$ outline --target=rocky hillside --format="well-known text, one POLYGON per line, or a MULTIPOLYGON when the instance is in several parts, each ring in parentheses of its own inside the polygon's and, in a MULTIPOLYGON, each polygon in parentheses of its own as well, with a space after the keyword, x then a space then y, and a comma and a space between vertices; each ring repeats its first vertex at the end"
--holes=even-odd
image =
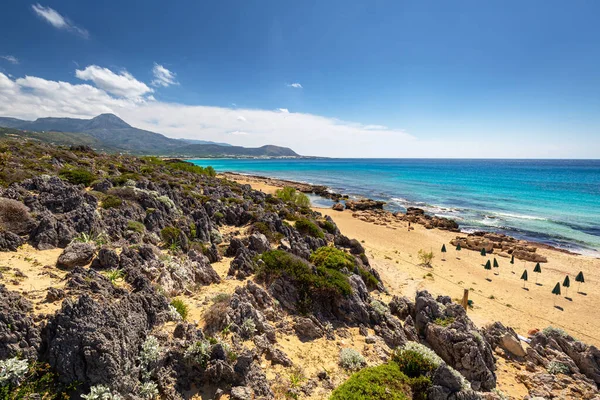
POLYGON ((197 157, 221 157, 225 156, 244 157, 298 157, 297 153, 288 148, 270 145, 254 148, 248 148, 237 146, 231 146, 207 142, 201 143, 184 141, 167 137, 161 134, 133 127, 128 124, 114 114, 103 114, 91 119, 61 118, 39 118, 34 121, 27 121, 14 118, 0 117, 0 127, 14 129, 12 135, 34 138, 43 142, 61 145, 88 145, 97 150, 113 152, 126 152, 134 154, 148 154, 164 156, 197 157))
POLYGON ((214 171, 183 162, 96 153, 85 147, 61 148, 16 141, 0 142, 0 249, 2 253, 0 295, 0 394, 1 398, 172 399, 202 398, 259 399, 301 398, 364 399, 506 399, 498 389, 498 363, 519 371, 516 378, 527 387, 531 396, 592 399, 599 395, 600 352, 563 332, 552 328, 535 334, 530 345, 523 347, 513 330, 497 323, 482 330, 475 326, 461 306, 442 296, 435 298, 423 290, 413 299, 395 295, 387 304, 377 299, 386 289, 359 242, 343 235, 331 219, 304 207, 214 176, 214 171))

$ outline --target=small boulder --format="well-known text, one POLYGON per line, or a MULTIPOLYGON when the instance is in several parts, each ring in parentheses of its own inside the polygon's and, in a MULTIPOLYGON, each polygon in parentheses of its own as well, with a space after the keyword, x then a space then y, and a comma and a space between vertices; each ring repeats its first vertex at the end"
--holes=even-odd
POLYGON ((333 210, 338 211, 343 211, 344 209, 344 205, 341 203, 335 203, 332 207, 333 210))
POLYGON ((231 389, 231 393, 230 398, 232 400, 252 400, 253 398, 253 393, 252 389, 246 386, 236 386, 231 389))
POLYGON ((79 266, 83 266, 91 262, 94 255, 95 249, 94 245, 87 243, 72 243, 66 247, 57 260, 57 267, 69 269, 79 266))
POLYGON ((260 254, 270 249, 270 244, 267 238, 264 234, 260 233, 256 233, 249 236, 249 244, 248 248, 251 250, 256 252, 260 254))

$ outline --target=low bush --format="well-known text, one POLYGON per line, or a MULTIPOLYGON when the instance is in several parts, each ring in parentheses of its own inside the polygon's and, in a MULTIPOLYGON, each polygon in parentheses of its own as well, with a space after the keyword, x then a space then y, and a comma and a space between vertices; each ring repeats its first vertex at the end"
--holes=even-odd
POLYGON ((378 287, 379 281, 373 274, 364 268, 360 267, 358 267, 359 274, 366 285, 369 289, 374 289, 378 287))
POLYGON ((180 246, 180 238, 182 233, 180 229, 172 226, 164 227, 160 232, 160 236, 163 242, 168 246, 180 246))
POLYGON ((355 371, 360 369, 366 364, 366 360, 359 352, 351 348, 343 348, 340 352, 340 357, 339 364, 345 369, 355 371))
POLYGON ((39 398, 49 400, 59 400, 68 399, 70 394, 76 387, 77 383, 67 385, 59 383, 58 376, 51 369, 50 364, 39 363, 35 362, 28 364, 27 360, 20 360, 16 358, 0 360, 0 399, 16 399, 39 398))
POLYGON ((339 271, 344 268, 348 269, 349 271, 353 271, 355 265, 355 261, 354 257, 337 248, 324 246, 317 249, 310 257, 310 261, 318 267, 322 267, 334 269, 339 271))
POLYGON ((189 312, 189 308, 188 306, 183 300, 179 299, 173 299, 170 304, 174 307, 177 312, 181 317, 184 321, 186 320, 189 312))
POLYGON ((70 183, 77 185, 82 184, 87 187, 97 178, 91 172, 85 169, 79 168, 64 168, 59 172, 59 176, 70 183))
POLYGON ((109 179, 113 185, 117 186, 121 186, 125 185, 128 181, 134 181, 134 182, 140 179, 140 175, 136 173, 123 173, 122 175, 110 177, 109 179))
POLYGON ((271 229, 267 223, 258 221, 252 224, 250 228, 250 233, 260 233, 266 236, 270 242, 275 242, 283 238, 284 235, 276 231, 271 230, 271 229))
POLYGON ((310 264, 304 260, 282 250, 271 250, 262 254, 260 258, 264 263, 257 271, 258 278, 270 281, 284 274, 293 280, 298 290, 300 305, 301 310, 306 311, 309 306, 312 296, 319 295, 333 298, 343 295, 348 295, 352 292, 347 276, 336 270, 324 267, 316 267, 316 274, 310 264))
POLYGON ((446 327, 452 324, 455 320, 455 318, 453 317, 446 317, 442 318, 436 318, 434 321, 434 323, 441 326, 446 327))
POLYGON ((432 359, 424 355, 424 353, 414 350, 408 349, 404 349, 396 352, 393 357, 393 361, 397 363, 403 373, 412 378, 427 374, 433 371, 437 368, 436 364, 432 360, 432 359))
POLYGON ((560 374, 569 374, 570 370, 569 366, 563 363, 556 361, 552 361, 548 363, 547 367, 547 371, 551 374, 555 375, 560 374))
POLYGON ((91 386, 89 393, 81 395, 81 398, 88 400, 120 400, 124 398, 117 393, 113 393, 107 386, 102 385, 91 386))
POLYGON ((216 332, 220 331, 224 328, 226 313, 225 313, 228 307, 231 295, 224 293, 219 293, 212 299, 213 303, 207 308, 203 315, 205 324, 205 330, 209 332, 216 332))
POLYGON ((205 168, 185 161, 174 161, 172 162, 166 162, 165 164, 169 169, 193 173, 200 175, 204 175, 213 177, 217 175, 213 167, 209 166, 205 168))
POLYGON ((408 400, 413 398, 410 383, 411 379, 404 375, 395 363, 389 363, 378 366, 366 368, 354 374, 344 383, 337 388, 331 395, 330 400, 364 400, 368 399, 375 400, 408 400))
POLYGON ((127 229, 131 231, 139 233, 143 233, 145 231, 145 227, 144 224, 138 221, 129 220, 127 224, 127 229))
POLYGON ((336 225, 332 222, 328 220, 323 220, 319 221, 319 226, 327 232, 333 234, 335 234, 337 230, 336 225))
POLYGON ((292 203, 297 205, 301 207, 310 207, 310 201, 308 197, 303 193, 298 191, 292 187, 286 187, 279 189, 275 192, 275 197, 283 201, 292 203))
POLYGON ((116 208, 120 207, 122 203, 122 199, 116 196, 112 195, 108 195, 102 200, 101 206, 105 209, 116 208))
POLYGON ((309 220, 305 218, 301 218, 296 221, 294 225, 297 230, 301 233, 307 235, 317 238, 324 238, 324 235, 322 231, 316 224, 309 220))
POLYGON ((12 199, 4 198, 0 198, 0 231, 4 230, 12 232, 19 235, 25 234, 29 232, 29 230, 34 222, 32 217, 30 216, 29 209, 22 203, 12 199))
POLYGON ((434 256, 433 252, 426 252, 426 251, 422 249, 418 251, 418 259, 422 265, 431 267, 431 263, 434 258, 434 256))

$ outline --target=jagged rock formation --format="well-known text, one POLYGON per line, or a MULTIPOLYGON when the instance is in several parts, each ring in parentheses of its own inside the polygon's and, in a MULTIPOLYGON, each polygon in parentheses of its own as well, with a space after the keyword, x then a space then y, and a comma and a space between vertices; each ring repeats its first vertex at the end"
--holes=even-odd
POLYGON ((531 262, 547 262, 547 257, 536 253, 537 247, 528 242, 523 240, 519 240, 503 234, 484 232, 475 232, 466 237, 458 236, 450 242, 454 247, 460 244, 462 248, 478 251, 485 249, 487 253, 493 253, 497 252, 501 257, 509 257, 513 256, 518 259, 531 262))
POLYGON ((34 322, 32 315, 33 308, 31 303, 19 294, 15 292, 8 291, 4 285, 0 285, 0 359, 4 359, 22 355, 27 358, 35 359, 41 344, 39 328, 34 322))

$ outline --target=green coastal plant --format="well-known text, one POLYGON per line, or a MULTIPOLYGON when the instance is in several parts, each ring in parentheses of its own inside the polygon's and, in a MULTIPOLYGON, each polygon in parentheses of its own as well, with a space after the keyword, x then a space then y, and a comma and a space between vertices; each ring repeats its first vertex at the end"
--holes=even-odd
POLYGON ((103 385, 91 386, 89 394, 80 395, 82 399, 89 400, 121 400, 124 398, 117 393, 113 393, 109 388, 103 385))
POLYGON ((341 367, 347 370, 355 371, 361 369, 366 363, 365 358, 357 351, 351 348, 343 348, 340 352, 340 356, 339 363, 341 367))
POLYGON ((310 261, 314 264, 319 267, 331 268, 339 271, 344 268, 352 271, 356 263, 354 257, 347 253, 334 247, 323 246, 319 248, 311 254, 310 261))
POLYGON ((168 246, 173 246, 171 245, 180 246, 180 238, 182 233, 180 229, 172 226, 164 227, 160 232, 160 236, 163 242, 168 246))
POLYGON ((122 199, 116 196, 112 195, 109 195, 105 196, 101 203, 102 208, 107 209, 120 207, 122 203, 122 199))
POLYGON ((432 251, 428 252, 422 249, 421 248, 418 252, 418 259, 422 265, 429 267, 431 267, 431 263, 434 258, 434 255, 432 251))
POLYGON ((317 238, 324 238, 324 235, 322 231, 316 224, 309 220, 305 218, 301 218, 294 222, 295 228, 301 233, 317 238))
POLYGON ((304 260, 282 250, 270 250, 262 254, 259 258, 262 262, 256 272, 257 278, 270 282, 276 278, 284 274, 293 280, 298 290, 300 307, 305 312, 308 308, 312 298, 316 295, 333 298, 339 296, 351 294, 351 288, 346 275, 334 269, 321 266, 316 268, 316 274, 312 267, 304 260))
POLYGON ((278 189, 275 193, 275 197, 276 197, 286 202, 290 202, 297 205, 301 207, 310 207, 310 201, 308 197, 303 193, 298 191, 292 187, 285 187, 281 189, 278 189))
POLYGON ((130 220, 129 220, 127 224, 127 229, 134 232, 140 233, 144 233, 145 229, 145 228, 144 224, 138 221, 130 220))
POLYGON ((97 178, 91 172, 86 169, 80 168, 64 168, 59 172, 59 176, 70 183, 77 185, 82 184, 87 187, 97 178))
POLYGON ((179 299, 173 299, 170 304, 174 307, 177 312, 181 317, 184 321, 186 320, 189 312, 189 308, 188 306, 183 300, 179 299))

